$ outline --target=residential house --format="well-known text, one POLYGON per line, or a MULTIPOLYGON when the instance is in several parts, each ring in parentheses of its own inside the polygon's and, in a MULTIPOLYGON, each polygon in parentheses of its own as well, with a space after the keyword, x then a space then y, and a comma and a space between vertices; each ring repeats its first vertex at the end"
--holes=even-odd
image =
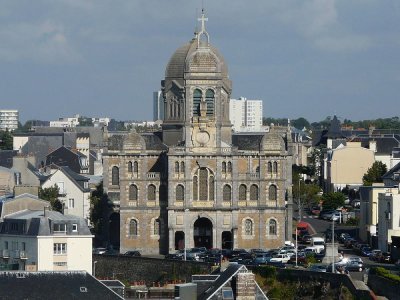
POLYGON ((327 155, 324 161, 325 165, 325 190, 341 190, 347 186, 354 187, 358 187, 363 184, 362 177, 372 165, 375 162, 374 151, 370 149, 367 149, 361 146, 361 142, 347 142, 345 146, 343 145, 331 150, 328 150, 327 155))
POLYGON ((45 210, 25 210, 4 216, 0 223, 0 258, 3 265, 8 266, 12 265, 20 270, 35 271, 74 271, 83 270, 90 274, 92 273, 92 236, 85 220, 76 216, 67 216, 55 211, 45 210))
POLYGON ((27 194, 21 194, 17 196, 13 197, 5 198, 0 201, 0 221, 4 219, 7 216, 16 213, 20 211, 29 210, 44 210, 45 208, 49 208, 50 204, 48 201, 40 199, 35 195, 30 194, 26 193, 27 194))
POLYGON ((62 167, 53 165, 51 166, 50 175, 46 179, 42 185, 42 188, 49 188, 57 185, 59 189, 59 199, 62 203, 64 208, 64 214, 69 215, 74 215, 89 220, 90 198, 89 179, 86 177, 74 172, 68 167, 62 167))
POLYGON ((81 174, 89 174, 89 163, 88 156, 75 149, 68 147, 62 146, 57 149, 46 155, 46 159, 45 166, 49 166, 53 164, 60 166, 67 166, 76 173, 81 174))
POLYGON ((398 259, 400 258, 399 256, 398 249, 400 249, 400 191, 398 187, 389 190, 386 192, 379 194, 378 203, 378 247, 383 251, 394 252, 398 259))

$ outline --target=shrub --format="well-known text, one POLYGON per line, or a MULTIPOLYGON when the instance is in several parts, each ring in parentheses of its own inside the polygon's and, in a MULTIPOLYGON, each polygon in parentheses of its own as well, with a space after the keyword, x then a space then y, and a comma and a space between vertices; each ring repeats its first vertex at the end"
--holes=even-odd
POLYGON ((349 218, 346 222, 345 224, 348 225, 353 226, 357 226, 359 223, 359 218, 355 217, 356 218, 349 218))
POLYGON ((370 269, 370 274, 374 274, 390 280, 396 282, 394 283, 400 284, 400 276, 393 274, 388 270, 382 267, 375 267, 370 269))

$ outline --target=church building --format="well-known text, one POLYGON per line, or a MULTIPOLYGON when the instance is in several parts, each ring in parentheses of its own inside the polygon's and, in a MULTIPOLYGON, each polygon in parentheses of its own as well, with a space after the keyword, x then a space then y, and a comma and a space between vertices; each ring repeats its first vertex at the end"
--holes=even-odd
POLYGON ((144 254, 165 254, 179 249, 195 247, 218 248, 274 248, 283 245, 285 240, 291 239, 292 229, 291 196, 292 158, 290 154, 290 132, 279 132, 272 129, 266 133, 233 133, 229 115, 229 103, 233 84, 229 78, 227 65, 222 55, 210 43, 210 38, 205 25, 204 11, 200 19, 201 28, 190 41, 175 51, 168 63, 161 85, 164 102, 164 118, 160 132, 140 134, 132 131, 123 136, 117 135, 110 136, 103 155, 104 169, 104 190, 115 205, 115 210, 120 216, 120 253, 136 248, 144 254))

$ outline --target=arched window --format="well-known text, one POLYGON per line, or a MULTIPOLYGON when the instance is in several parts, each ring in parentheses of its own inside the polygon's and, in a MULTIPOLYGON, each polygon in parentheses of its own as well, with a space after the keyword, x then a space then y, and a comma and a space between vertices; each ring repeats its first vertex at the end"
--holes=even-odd
POLYGON ((269 188, 269 200, 277 200, 277 187, 275 185, 271 185, 269 188))
POLYGON ((128 172, 131 173, 132 173, 133 165, 132 167, 132 163, 130 160, 128 163, 128 172))
POLYGON ((138 163, 136 160, 133 164, 133 171, 134 173, 138 173, 138 163))
POLYGON ((268 173, 272 173, 272 162, 268 162, 267 165, 267 171, 268 173))
POLYGON ((160 221, 159 219, 155 219, 154 222, 153 235, 159 235, 160 233, 160 221))
POLYGON ((133 220, 130 220, 129 227, 129 235, 132 236, 137 236, 138 234, 138 225, 136 220, 135 219, 131 219, 133 220))
POLYGON ((179 162, 175 162, 175 173, 179 173, 179 162))
POLYGON ((148 201, 155 201, 156 199, 156 187, 154 185, 150 184, 148 187, 148 201))
POLYGON ((223 201, 231 201, 232 197, 231 187, 228 185, 224 185, 223 190, 223 201))
POLYGON ((273 173, 277 173, 278 171, 278 164, 279 163, 275 162, 273 164, 273 173))
POLYGON ((129 200, 138 200, 138 190, 136 185, 133 184, 129 186, 129 200))
POLYGON ((276 220, 272 219, 269 222, 269 231, 268 229, 269 235, 277 235, 277 224, 276 220))
POLYGON ((214 176, 212 171, 207 168, 203 167, 202 167, 197 170, 195 177, 194 175, 193 178, 193 200, 207 201, 214 200, 214 195, 215 191, 214 184, 214 176))
POLYGON ((200 103, 202 99, 202 94, 201 90, 197 89, 195 89, 193 93, 193 116, 200 116, 200 103))
POLYGON ((226 162, 222 162, 222 173, 226 173, 226 162))
POLYGON ((246 200, 247 189, 246 185, 243 184, 239 186, 239 200, 244 201, 246 200))
POLYGON ((257 185, 253 184, 252 186, 251 184, 250 191, 250 200, 254 201, 258 201, 259 195, 259 190, 257 185))
POLYGON ((260 172, 260 168, 261 167, 257 166, 255 172, 258 173, 260 172))
POLYGON ((176 201, 184 201, 184 186, 182 185, 177 185, 176 188, 176 201))
POLYGON ((119 168, 117 166, 113 166, 115 167, 112 167, 112 185, 119 185, 119 168))
POLYGON ((184 173, 185 167, 185 165, 183 161, 180 163, 180 172, 184 173))
POLYGON ((214 114, 214 91, 210 89, 209 88, 206 92, 206 96, 207 110, 206 115, 209 116, 213 116, 214 114))
POLYGON ((227 165, 228 169, 228 173, 232 173, 232 163, 230 162, 229 161, 227 165))
POLYGON ((244 228, 245 226, 244 231, 245 235, 253 235, 253 224, 252 220, 248 219, 246 219, 244 223, 244 228))
POLYGON ((193 200, 198 200, 198 176, 193 176, 193 200))

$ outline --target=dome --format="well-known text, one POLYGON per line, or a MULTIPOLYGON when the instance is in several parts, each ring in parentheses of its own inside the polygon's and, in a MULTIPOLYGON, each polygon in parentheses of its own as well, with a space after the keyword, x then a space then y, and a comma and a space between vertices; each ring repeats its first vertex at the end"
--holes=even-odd
POLYGON ((261 142, 261 148, 263 151, 274 152, 280 152, 284 150, 285 148, 285 143, 281 135, 277 133, 271 132, 269 132, 264 135, 261 142))
POLYGON ((216 48, 212 46, 198 48, 197 38, 194 38, 188 43, 177 49, 172 56, 166 68, 165 77, 168 78, 183 78, 185 72, 218 72, 224 77, 228 76, 227 66, 223 57, 216 48))
POLYGON ((146 148, 145 141, 142 136, 135 131, 131 131, 124 139, 122 148, 123 148, 124 151, 138 151, 145 150, 146 148))

